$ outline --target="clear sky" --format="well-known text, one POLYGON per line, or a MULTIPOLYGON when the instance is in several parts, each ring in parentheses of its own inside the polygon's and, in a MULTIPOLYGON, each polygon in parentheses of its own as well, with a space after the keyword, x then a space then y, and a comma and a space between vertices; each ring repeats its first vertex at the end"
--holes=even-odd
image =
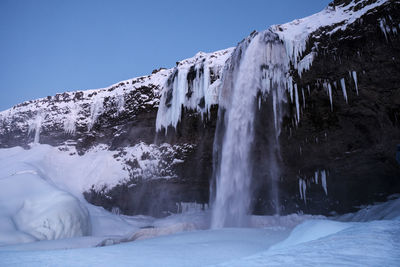
POLYGON ((0 0, 0 111, 8 108, 20 102, 66 91, 87 89, 102 88, 122 80, 149 74, 154 69, 161 67, 173 67, 177 61, 193 56, 199 51, 210 52, 234 46, 242 39, 254 30, 264 30, 270 25, 283 23, 318 12, 328 5, 330 0, 161 0, 136 1, 110 0, 0 0))

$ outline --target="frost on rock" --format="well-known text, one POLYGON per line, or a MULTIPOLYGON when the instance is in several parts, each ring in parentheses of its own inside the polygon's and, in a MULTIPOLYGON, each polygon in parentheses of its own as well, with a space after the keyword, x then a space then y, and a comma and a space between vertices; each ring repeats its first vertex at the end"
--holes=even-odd
POLYGON ((218 103, 218 91, 221 84, 220 79, 221 73, 225 62, 232 52, 232 48, 207 54, 207 53, 200 52, 193 57, 180 62, 174 69, 164 85, 164 86, 157 115, 156 126, 157 131, 170 126, 176 127, 181 118, 182 108, 185 108, 199 112, 203 116, 209 112, 212 105, 218 103))

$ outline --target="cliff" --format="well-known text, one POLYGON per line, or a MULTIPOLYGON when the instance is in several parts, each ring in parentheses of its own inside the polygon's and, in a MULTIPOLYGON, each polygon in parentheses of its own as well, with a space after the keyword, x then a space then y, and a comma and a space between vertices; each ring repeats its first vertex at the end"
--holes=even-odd
POLYGON ((151 75, 124 81, 103 89, 68 92, 22 103, 0 113, 0 148, 22 146, 28 149, 31 143, 49 144, 66 153, 76 152, 80 155, 99 150, 109 151, 109 160, 120 163, 121 172, 114 177, 103 177, 104 182, 86 187, 82 193, 89 202, 110 209, 117 208, 127 214, 150 214, 158 216, 181 211, 185 203, 198 203, 205 208, 215 198, 218 172, 227 124, 225 115, 239 106, 231 106, 238 73, 243 73, 241 66, 252 50, 255 67, 244 79, 255 76, 257 80, 254 101, 249 104, 254 112, 254 135, 248 146, 252 179, 250 183, 250 204, 252 212, 257 214, 302 212, 324 214, 349 212, 362 205, 386 198, 390 194, 400 192, 400 166, 395 159, 396 145, 400 143, 400 47, 398 33, 400 26, 400 1, 364 1, 334 1, 320 13, 285 24, 272 26, 263 33, 254 32, 236 47, 211 53, 198 53, 192 58, 177 62, 176 68, 155 70, 151 75), (276 186, 278 195, 270 190, 276 186), (263 44, 254 47, 255 40, 263 44))

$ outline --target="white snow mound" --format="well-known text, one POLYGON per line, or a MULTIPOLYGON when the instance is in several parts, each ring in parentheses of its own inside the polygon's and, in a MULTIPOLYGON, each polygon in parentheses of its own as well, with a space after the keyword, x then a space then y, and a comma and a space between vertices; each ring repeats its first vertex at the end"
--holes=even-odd
POLYGON ((5 245, 30 242, 40 240, 51 240, 89 235, 91 231, 91 225, 87 209, 80 204, 79 200, 70 194, 58 189, 43 179, 34 171, 24 171, 0 178, 0 245, 5 245))

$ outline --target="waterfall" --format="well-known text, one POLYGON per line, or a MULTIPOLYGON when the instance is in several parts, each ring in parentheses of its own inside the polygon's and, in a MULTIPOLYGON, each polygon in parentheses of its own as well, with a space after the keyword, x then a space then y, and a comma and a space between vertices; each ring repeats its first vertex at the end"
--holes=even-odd
POLYGON ((240 43, 231 56, 224 70, 222 80, 222 86, 219 97, 220 107, 218 122, 214 146, 215 164, 215 185, 216 189, 211 224, 213 228, 228 227, 241 227, 246 225, 251 206, 251 186, 253 174, 251 156, 251 151, 254 138, 254 120, 257 107, 257 95, 261 93, 264 100, 272 104, 268 106, 272 115, 269 122, 271 133, 268 138, 269 150, 269 158, 265 160, 269 170, 269 178, 273 180, 272 184, 271 201, 279 208, 276 182, 279 178, 279 146, 278 139, 282 116, 282 104, 285 100, 286 85, 289 79, 288 73, 289 63, 285 47, 277 35, 268 30, 260 33, 254 33, 240 43))

